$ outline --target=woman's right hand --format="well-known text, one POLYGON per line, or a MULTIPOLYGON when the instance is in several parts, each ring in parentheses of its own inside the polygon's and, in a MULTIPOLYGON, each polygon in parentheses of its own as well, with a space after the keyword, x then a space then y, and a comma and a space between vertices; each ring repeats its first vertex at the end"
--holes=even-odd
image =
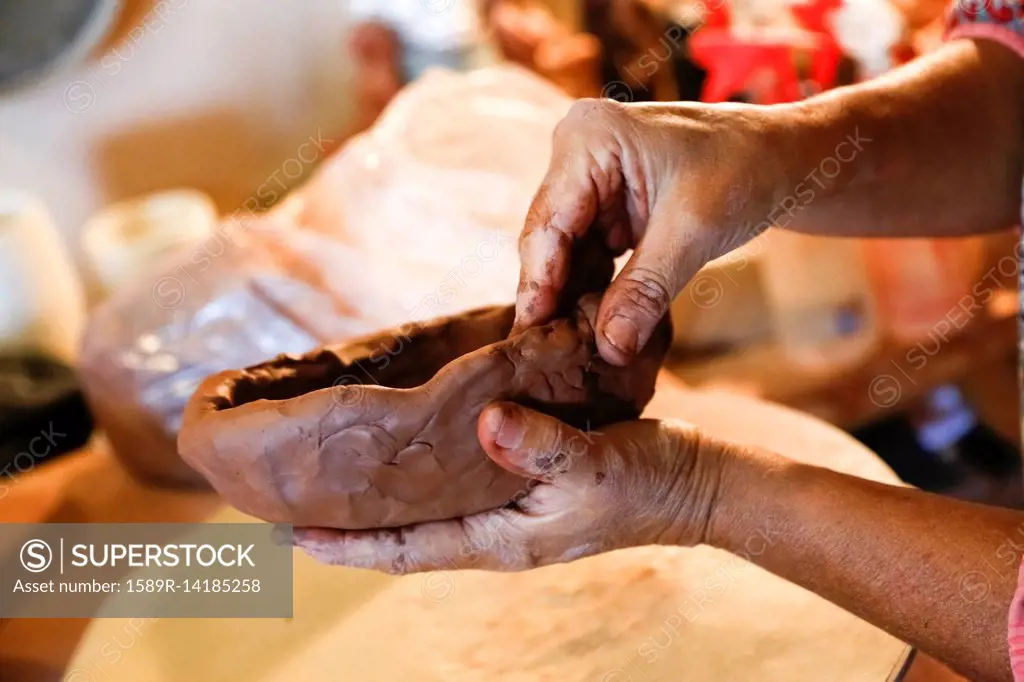
POLYGON ((707 436, 689 424, 676 421, 641 420, 615 423, 599 432, 582 432, 556 419, 514 403, 498 402, 486 406, 478 421, 478 437, 489 458, 499 466, 532 482, 510 505, 458 518, 415 524, 398 528, 351 531, 323 528, 298 528, 293 541, 316 559, 329 564, 368 568, 398 574, 453 569, 520 571, 629 547, 658 544, 690 547, 710 541, 715 522, 715 505, 733 460, 756 456, 748 449, 707 436))
POLYGON ((604 360, 622 366, 641 350, 673 299, 703 265, 746 242, 768 226, 766 219, 783 183, 783 164, 773 144, 781 115, 767 108, 738 105, 669 104, 624 104, 611 99, 578 100, 555 131, 551 164, 528 214, 520 242, 521 273, 517 298, 515 331, 551 320, 560 294, 572 274, 571 252, 573 243, 591 230, 599 230, 616 256, 631 248, 636 251, 604 295, 597 319, 597 346, 604 360))

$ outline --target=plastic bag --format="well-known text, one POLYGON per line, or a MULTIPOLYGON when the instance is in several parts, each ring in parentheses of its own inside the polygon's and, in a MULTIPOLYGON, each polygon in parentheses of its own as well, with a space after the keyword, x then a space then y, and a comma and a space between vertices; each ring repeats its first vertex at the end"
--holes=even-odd
POLYGON ((551 133, 572 102, 551 84, 518 67, 502 66, 461 74, 432 70, 397 96, 375 125, 322 167, 296 197, 290 198, 283 209, 296 215, 299 224, 314 229, 342 226, 347 239, 370 254, 388 256, 398 253, 404 258, 445 269, 456 266, 471 249, 473 239, 486 240, 494 230, 513 236, 520 232, 527 208, 549 162, 551 133))
POLYGON ((267 217, 244 214, 223 222, 212 238, 177 252, 155 274, 136 280, 103 303, 90 319, 83 344, 80 373, 91 406, 119 458, 136 476, 165 483, 200 483, 202 479, 177 457, 175 441, 185 403, 202 378, 218 371, 251 365, 282 353, 301 353, 321 345, 383 328, 513 299, 518 275, 516 240, 533 194, 547 166, 552 129, 568 109, 570 100, 540 78, 516 67, 497 67, 466 74, 431 72, 400 93, 371 130, 349 142, 300 189, 267 217))

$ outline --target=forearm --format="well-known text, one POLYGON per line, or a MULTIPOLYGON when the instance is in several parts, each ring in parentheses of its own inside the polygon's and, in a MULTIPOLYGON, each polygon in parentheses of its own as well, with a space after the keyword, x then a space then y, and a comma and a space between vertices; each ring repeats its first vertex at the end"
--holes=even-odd
POLYGON ((812 591, 980 681, 1011 679, 1006 640, 1007 615, 1015 586, 1024 534, 1024 513, 965 503, 915 490, 884 485, 766 455, 732 457, 724 466, 720 489, 708 532, 709 544, 740 553, 748 538, 768 527, 771 538, 764 552, 751 559, 771 572, 812 591))
POLYGON ((872 81, 826 93, 797 104, 776 107, 771 114, 781 125, 770 145, 779 168, 776 209, 771 218, 784 227, 807 233, 858 236, 954 236, 1003 229, 1018 222, 1024 167, 1024 61, 1001 46, 987 42, 955 41, 936 53, 872 81))

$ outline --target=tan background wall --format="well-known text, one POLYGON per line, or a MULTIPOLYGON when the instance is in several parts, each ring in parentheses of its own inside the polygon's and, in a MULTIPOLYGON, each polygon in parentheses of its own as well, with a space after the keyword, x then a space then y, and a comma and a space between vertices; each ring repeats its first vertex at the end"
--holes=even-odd
MULTIPOLYGON (((275 172, 287 182, 281 167, 310 136, 337 137, 344 130, 350 106, 345 91, 348 67, 344 51, 345 0, 165 0, 160 14, 149 4, 138 6, 141 21, 107 54, 54 76, 40 85, 0 97, 0 186, 19 187, 39 193, 51 208, 62 232, 74 246, 76 230, 91 213, 107 202, 146 191, 178 185, 194 186, 210 193, 225 212, 237 206, 275 172)), ((287 174, 298 173, 292 161, 287 174)))
MULTIPOLYGON (((77 258, 77 233, 84 220, 104 204, 147 191, 185 185, 209 192, 223 212, 234 210, 269 179, 297 182, 296 152, 309 138, 341 140, 352 112, 346 85, 350 72, 344 44, 348 23, 343 0, 123 0, 123 20, 109 42, 116 43, 89 61, 60 72, 38 85, 0 96, 0 185, 34 191, 46 201, 77 258)), ((573 21, 577 0, 547 0, 561 18, 573 21)), ((316 162, 303 164, 302 175, 310 171, 316 162)), ((308 144, 302 152, 309 159, 308 144)))

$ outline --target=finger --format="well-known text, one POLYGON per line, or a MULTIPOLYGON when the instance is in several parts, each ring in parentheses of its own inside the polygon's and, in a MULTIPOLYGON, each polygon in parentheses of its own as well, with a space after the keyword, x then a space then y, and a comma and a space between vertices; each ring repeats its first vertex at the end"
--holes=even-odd
POLYGON ((502 509, 475 514, 464 518, 424 523, 399 528, 352 531, 321 528, 299 528, 294 530, 293 543, 313 558, 325 564, 370 569, 395 574, 461 569, 502 570, 520 570, 529 566, 529 555, 520 539, 526 535, 525 527, 532 523, 531 519, 512 509, 502 509))
POLYGON ((617 365, 626 365, 643 349, 659 322, 668 312, 672 300, 704 263, 703 250, 688 247, 686 220, 675 211, 659 210, 656 204, 645 236, 623 269, 612 282, 602 299, 598 316, 596 340, 599 353, 607 362, 617 365))
POLYGON ((555 129, 551 160, 545 177, 531 205, 520 240, 521 273, 517 296, 516 319, 512 333, 550 321, 555 313, 572 268, 571 257, 573 244, 590 230, 598 231, 614 256, 623 253, 633 242, 627 200, 626 181, 621 168, 622 151, 614 131, 618 126, 613 118, 622 114, 608 107, 607 101, 583 99, 576 102, 555 129))
POLYGON ((555 313, 560 294, 569 276, 572 248, 576 235, 582 234, 593 220, 597 209, 597 203, 589 188, 583 185, 567 167, 557 167, 553 165, 532 203, 519 244, 521 268, 516 304, 516 319, 512 333, 517 333, 526 328, 548 322, 555 313))
POLYGON ((600 199, 595 177, 605 176, 617 157, 610 150, 608 141, 603 138, 595 139, 592 131, 594 114, 601 112, 592 104, 577 102, 555 128, 549 167, 528 211, 519 246, 522 267, 517 297, 515 332, 550 321, 556 310, 560 294, 569 276, 572 244, 589 230, 600 210, 600 199))
POLYGON ((554 418, 509 402, 493 402, 483 410, 478 421, 478 437, 483 448, 495 463, 516 474, 550 483, 569 482, 589 468, 586 455, 592 443, 588 435, 554 418))

